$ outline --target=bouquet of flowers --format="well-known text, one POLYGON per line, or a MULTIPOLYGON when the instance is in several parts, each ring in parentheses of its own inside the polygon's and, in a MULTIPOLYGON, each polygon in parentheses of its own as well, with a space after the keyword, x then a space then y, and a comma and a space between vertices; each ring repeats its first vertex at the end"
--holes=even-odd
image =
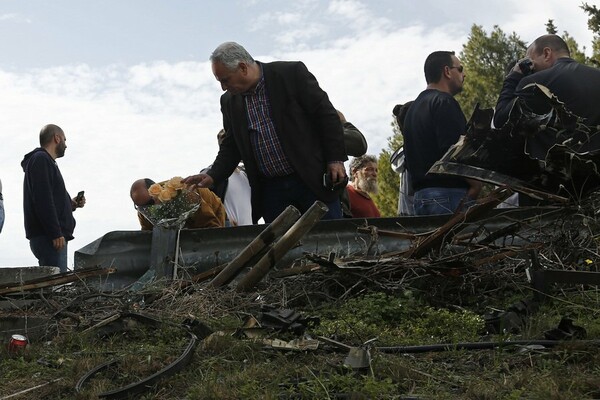
POLYGON ((201 199, 198 193, 185 187, 185 185, 181 183, 182 177, 174 177, 169 180, 161 183, 156 183, 150 186, 148 191, 154 200, 155 204, 139 207, 138 211, 144 215, 153 225, 168 228, 174 228, 181 229, 189 217, 193 215, 200 207, 201 199))

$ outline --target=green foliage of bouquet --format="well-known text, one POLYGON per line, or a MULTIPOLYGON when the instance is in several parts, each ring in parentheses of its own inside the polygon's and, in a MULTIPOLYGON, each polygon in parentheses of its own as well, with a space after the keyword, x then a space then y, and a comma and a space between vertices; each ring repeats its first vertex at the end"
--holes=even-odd
POLYGON ((153 225, 168 228, 175 228, 180 229, 184 226, 187 219, 195 213, 200 206, 201 199, 199 195, 196 191, 188 189, 185 185, 181 183, 182 177, 174 177, 169 180, 161 183, 156 183, 151 186, 148 191, 155 201, 154 205, 139 207, 138 211, 142 213, 153 225))

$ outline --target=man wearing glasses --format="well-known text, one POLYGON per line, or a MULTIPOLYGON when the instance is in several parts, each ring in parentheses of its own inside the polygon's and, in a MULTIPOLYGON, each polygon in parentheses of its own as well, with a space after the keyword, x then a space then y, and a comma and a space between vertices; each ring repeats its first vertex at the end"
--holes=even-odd
POLYGON ((429 170, 434 163, 443 157, 449 147, 456 143, 466 128, 466 120, 458 102, 453 97, 462 91, 465 74, 459 59, 450 51, 437 51, 430 54, 425 61, 424 69, 427 86, 410 107, 405 118, 403 134, 406 162, 414 190, 414 206, 416 215, 432 215, 453 213, 463 206, 468 206, 478 195, 481 188, 480 182, 457 177, 429 174, 429 170))

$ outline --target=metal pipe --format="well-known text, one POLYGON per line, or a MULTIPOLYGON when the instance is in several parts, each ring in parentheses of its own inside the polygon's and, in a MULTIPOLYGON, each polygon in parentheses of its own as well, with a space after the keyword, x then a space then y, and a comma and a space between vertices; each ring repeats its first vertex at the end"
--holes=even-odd
POLYGON ((254 287, 285 254, 327 213, 328 207, 322 202, 316 201, 306 212, 267 252, 244 277, 239 283, 236 288, 237 292, 246 291, 254 287))
POLYGON ((456 343, 426 345, 404 346, 376 347, 376 350, 383 353, 416 353, 435 352, 459 350, 478 350, 491 349, 499 347, 518 346, 539 345, 550 348, 561 344, 574 343, 600 345, 600 340, 573 340, 569 341, 551 340, 516 340, 518 341, 494 342, 478 342, 456 343))
POLYGON ((300 218, 301 214, 294 206, 289 206, 270 224, 247 246, 209 283, 209 286, 215 287, 221 287, 235 277, 248 261, 285 232, 300 218))

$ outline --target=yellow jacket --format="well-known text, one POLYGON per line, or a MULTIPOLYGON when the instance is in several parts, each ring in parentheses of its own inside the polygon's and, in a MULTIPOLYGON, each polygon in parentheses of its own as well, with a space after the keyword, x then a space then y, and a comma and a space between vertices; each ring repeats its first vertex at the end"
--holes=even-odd
MULTIPOLYGON (((204 188, 196 188, 195 190, 201 198, 199 209, 186 222, 184 228, 191 229, 201 228, 222 227, 225 225, 225 220, 226 216, 225 209, 221 201, 221 199, 208 189, 204 188)), ((153 226, 151 222, 146 219, 142 214, 138 212, 138 217, 142 230, 152 230, 153 226)))

